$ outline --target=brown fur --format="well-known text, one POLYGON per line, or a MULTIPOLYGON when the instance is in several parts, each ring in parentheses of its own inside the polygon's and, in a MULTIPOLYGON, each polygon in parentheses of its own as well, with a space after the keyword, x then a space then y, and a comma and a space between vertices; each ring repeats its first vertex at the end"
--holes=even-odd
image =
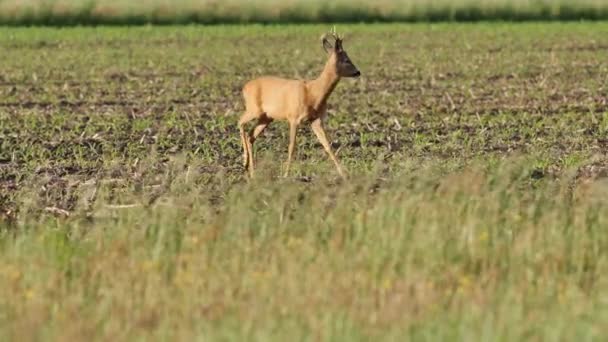
POLYGON ((327 63, 319 77, 313 80, 294 80, 265 76, 247 82, 243 88, 243 93, 246 109, 239 121, 239 128, 244 151, 243 156, 244 164, 252 177, 254 170, 253 145, 256 139, 271 122, 275 120, 288 121, 290 128, 290 138, 287 162, 284 175, 287 176, 295 147, 296 132, 298 125, 304 122, 310 122, 313 131, 335 165, 339 174, 344 177, 345 173, 333 152, 323 130, 323 121, 326 116, 327 101, 341 77, 354 77, 359 76, 359 72, 343 50, 341 40, 336 37, 335 46, 331 46, 324 37, 323 41, 324 47, 331 47, 327 63), (257 123, 247 136, 245 132, 244 124, 257 118, 257 123))

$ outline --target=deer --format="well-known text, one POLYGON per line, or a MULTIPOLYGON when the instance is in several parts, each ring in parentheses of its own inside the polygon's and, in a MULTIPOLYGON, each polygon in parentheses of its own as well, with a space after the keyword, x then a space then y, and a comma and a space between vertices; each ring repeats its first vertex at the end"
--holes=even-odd
POLYGON ((343 46, 343 38, 337 34, 334 27, 332 31, 323 35, 321 39, 322 47, 329 56, 320 75, 315 79, 310 80, 294 79, 288 79, 272 76, 263 76, 249 81, 243 86, 242 93, 245 105, 245 110, 238 122, 243 149, 243 166, 249 173, 251 179, 254 175, 254 169, 253 146, 256 140, 268 126, 272 122, 276 120, 289 122, 289 142, 287 159, 283 177, 288 177, 291 163, 295 148, 297 127, 303 123, 309 123, 314 133, 335 166, 339 175, 345 179, 346 174, 335 155, 327 138, 324 128, 324 121, 327 115, 327 104, 328 100, 341 78, 357 78, 362 74, 350 59, 343 46), (245 129, 245 124, 253 120, 258 120, 247 135, 245 129), (329 40, 333 40, 333 45, 329 40))

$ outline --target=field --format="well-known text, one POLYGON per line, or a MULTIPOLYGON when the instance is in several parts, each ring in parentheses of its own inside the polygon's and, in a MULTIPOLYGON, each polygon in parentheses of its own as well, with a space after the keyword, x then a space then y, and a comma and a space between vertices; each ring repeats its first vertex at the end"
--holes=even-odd
POLYGON ((404 340, 597 340, 608 333, 608 211, 605 204, 608 193, 608 59, 608 23, 377 24, 337 26, 346 35, 345 48, 364 76, 356 80, 343 79, 331 97, 327 131, 350 178, 343 182, 308 127, 299 130, 297 151, 290 178, 279 177, 287 153, 288 125, 275 121, 256 143, 258 174, 251 182, 245 178, 236 121, 243 110, 240 88, 248 79, 264 74, 311 78, 319 73, 326 58, 318 40, 328 25, 112 27, 82 28, 0 28, 0 289, 0 340, 404 340))

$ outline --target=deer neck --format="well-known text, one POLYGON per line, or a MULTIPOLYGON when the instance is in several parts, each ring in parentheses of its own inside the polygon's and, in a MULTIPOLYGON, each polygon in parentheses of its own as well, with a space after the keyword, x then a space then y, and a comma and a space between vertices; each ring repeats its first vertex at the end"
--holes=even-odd
POLYGON ((334 61, 330 58, 319 77, 309 82, 308 87, 308 91, 313 108, 317 110, 326 104, 327 100, 335 88, 340 79, 333 65, 334 61))

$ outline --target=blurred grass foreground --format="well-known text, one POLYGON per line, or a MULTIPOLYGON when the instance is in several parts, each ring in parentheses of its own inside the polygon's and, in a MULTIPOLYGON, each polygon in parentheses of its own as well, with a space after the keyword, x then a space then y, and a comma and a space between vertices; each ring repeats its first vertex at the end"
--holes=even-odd
MULTIPOLYGON (((153 206, 109 206, 109 184, 100 187, 92 207, 75 208, 68 220, 23 215, 18 218, 19 232, 0 235, 1 262, 0 287, 11 295, 0 296, 0 340, 5 341, 149 341, 280 341, 459 340, 542 341, 558 336, 567 341, 591 341, 606 335, 608 312, 607 290, 608 212, 603 207, 608 186, 603 180, 582 184, 566 173, 560 182, 539 181, 531 188, 529 161, 511 161, 488 168, 485 164, 445 175, 438 163, 390 180, 385 189, 372 193, 374 178, 356 180, 338 187, 323 179, 316 184, 260 181, 234 188, 219 211, 202 201, 192 176, 183 171, 182 161, 174 160, 167 175, 168 193, 153 206)), ((34 195, 22 192, 24 202, 34 195)))
POLYGON ((199 23, 205 24, 238 23, 375 22, 457 21, 505 20, 511 21, 546 20, 608 20, 608 0, 439 0, 435 1, 427 0, 339 0, 333 1, 305 0, 255 0, 251 1, 239 0, 144 0, 140 1, 118 0, 0 0, 0 25, 63 25, 132 24, 176 24, 199 23))

